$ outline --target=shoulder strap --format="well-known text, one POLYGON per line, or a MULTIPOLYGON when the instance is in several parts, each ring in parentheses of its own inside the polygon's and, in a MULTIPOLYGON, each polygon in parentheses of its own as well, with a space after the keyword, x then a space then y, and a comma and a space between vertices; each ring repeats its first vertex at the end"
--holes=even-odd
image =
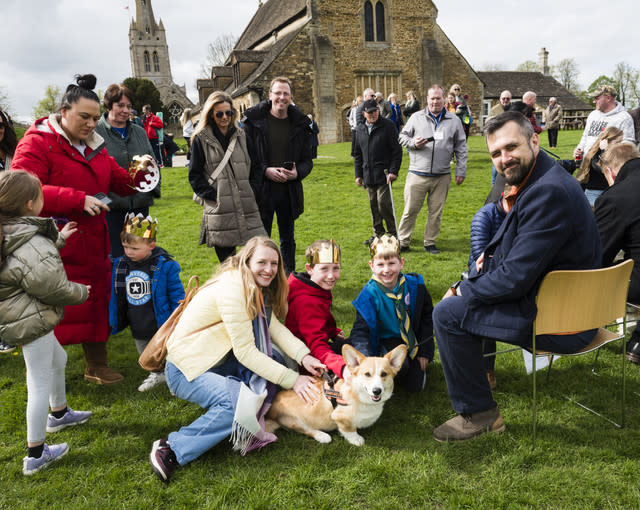
POLYGON ((215 181, 223 169, 226 165, 235 147, 236 141, 238 137, 237 130, 230 142, 223 158, 212 174, 208 176, 209 184, 212 185, 215 181))

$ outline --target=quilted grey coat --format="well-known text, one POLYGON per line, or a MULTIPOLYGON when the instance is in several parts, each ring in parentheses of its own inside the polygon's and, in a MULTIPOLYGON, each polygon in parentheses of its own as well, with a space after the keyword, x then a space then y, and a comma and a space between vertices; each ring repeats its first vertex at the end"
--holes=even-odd
MULTIPOLYGON (((88 288, 84 285, 68 281, 57 247, 65 243, 52 219, 36 217, 19 217, 5 220, 2 226, 2 242, 0 250, 0 336, 6 343, 14 345, 23 345, 41 337, 51 331, 63 318, 65 305, 82 304, 88 297, 88 288)), ((83 235, 78 232, 73 235, 83 235)))

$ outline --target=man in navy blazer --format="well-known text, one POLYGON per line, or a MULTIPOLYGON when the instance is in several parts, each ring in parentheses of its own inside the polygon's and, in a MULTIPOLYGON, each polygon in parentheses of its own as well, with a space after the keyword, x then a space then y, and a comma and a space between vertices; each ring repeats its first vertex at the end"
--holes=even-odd
MULTIPOLYGON (((435 429, 433 435, 437 441, 466 440, 486 432, 501 433, 505 427, 499 410, 492 396, 483 361, 482 338, 486 337, 521 346, 531 346, 532 325, 537 313, 535 300, 541 281, 548 272, 561 269, 579 270, 599 268, 601 264, 601 243, 593 213, 577 181, 552 159, 539 149, 539 140, 528 120, 520 112, 509 111, 488 120, 484 130, 487 145, 493 164, 513 188, 508 198, 508 212, 501 226, 471 271, 469 279, 454 285, 435 308, 433 315, 435 333, 452 406, 458 415, 435 429)), ((594 338, 595 329, 571 335, 541 335, 536 338, 536 348, 568 353, 577 352, 594 338)))

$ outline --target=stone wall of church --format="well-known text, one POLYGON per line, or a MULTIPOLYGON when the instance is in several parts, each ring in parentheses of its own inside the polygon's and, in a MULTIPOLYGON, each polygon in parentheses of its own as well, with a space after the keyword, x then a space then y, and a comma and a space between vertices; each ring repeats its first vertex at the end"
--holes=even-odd
MULTIPOLYGON (((292 79, 294 100, 303 112, 312 113, 320 128, 320 143, 350 141, 351 135, 345 116, 354 98, 369 86, 386 97, 394 91, 401 103, 405 102, 406 91, 413 90, 422 106, 426 106, 426 91, 432 83, 441 83, 447 92, 452 83, 460 83, 463 93, 470 94, 470 104, 474 119, 481 119, 483 85, 468 63, 436 23, 437 10, 430 0, 370 0, 375 9, 376 2, 381 1, 385 8, 385 41, 365 42, 364 0, 309 0, 312 19, 252 86, 263 88, 261 100, 267 98, 270 79, 281 74, 292 79)), ((248 92, 235 98, 234 102, 241 112, 256 103, 256 93, 248 92)))

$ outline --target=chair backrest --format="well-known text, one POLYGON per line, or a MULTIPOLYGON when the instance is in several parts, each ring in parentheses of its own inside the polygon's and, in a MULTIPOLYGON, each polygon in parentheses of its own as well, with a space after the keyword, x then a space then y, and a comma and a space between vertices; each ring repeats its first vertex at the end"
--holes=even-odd
POLYGON ((545 276, 538 292, 537 301, 538 312, 535 323, 535 334, 572 333, 597 328, 625 315, 629 280, 633 265, 633 260, 628 260, 617 265, 597 270, 564 270, 552 271, 545 276))

